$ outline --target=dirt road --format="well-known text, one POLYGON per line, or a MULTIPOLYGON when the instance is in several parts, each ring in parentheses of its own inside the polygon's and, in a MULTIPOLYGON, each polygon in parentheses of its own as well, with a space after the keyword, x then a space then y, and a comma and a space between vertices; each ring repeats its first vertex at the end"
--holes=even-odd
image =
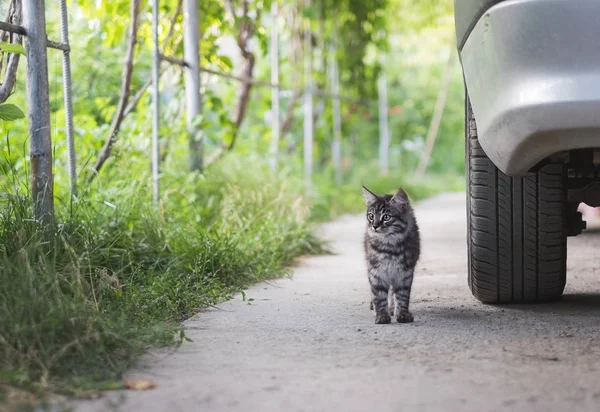
POLYGON ((422 232, 423 252, 415 279, 411 309, 416 319, 412 324, 374 325, 374 315, 368 308, 369 296, 361 245, 364 217, 347 217, 323 227, 323 233, 339 254, 302 259, 295 270, 293 278, 259 284, 247 291, 251 304, 237 297, 186 322, 187 334, 192 340, 173 354, 157 353, 147 357, 135 375, 156 381, 158 388, 145 392, 113 393, 99 400, 78 404, 77 411, 106 411, 109 404, 119 404, 122 411, 288 411, 584 411, 600 411, 600 280, 598 276, 600 235, 588 234, 569 240, 569 281, 563 301, 546 305, 488 306, 478 303, 467 289, 464 194, 443 196, 415 205, 422 232))

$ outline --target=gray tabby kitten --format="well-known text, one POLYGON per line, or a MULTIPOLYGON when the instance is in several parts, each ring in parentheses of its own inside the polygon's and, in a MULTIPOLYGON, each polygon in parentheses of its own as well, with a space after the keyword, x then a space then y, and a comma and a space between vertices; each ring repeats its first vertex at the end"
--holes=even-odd
POLYGON ((420 239, 418 226, 408 196, 404 190, 399 189, 395 195, 375 195, 363 186, 363 191, 367 206, 367 219, 368 223, 364 241, 368 271, 368 277, 372 292, 371 309, 375 309, 376 315, 375 324, 386 324, 391 322, 391 316, 395 316, 398 323, 407 323, 413 321, 413 316, 409 311, 409 302, 414 270, 420 254, 420 239))

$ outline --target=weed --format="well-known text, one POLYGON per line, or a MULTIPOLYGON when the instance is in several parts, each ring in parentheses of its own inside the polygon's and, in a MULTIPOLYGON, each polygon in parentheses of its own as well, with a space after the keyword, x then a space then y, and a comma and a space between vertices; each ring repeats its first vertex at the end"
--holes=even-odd
POLYGON ((15 188, 24 186, 12 184, 6 188, 0 212, 0 358, 1 381, 25 387, 42 387, 62 391, 109 385, 150 345, 164 345, 185 341, 185 334, 175 334, 181 321, 202 308, 227 298, 253 283, 286 274, 286 265, 299 254, 320 252, 321 245, 311 234, 308 218, 310 211, 306 199, 289 188, 283 179, 274 179, 258 168, 249 176, 246 168, 232 166, 225 169, 213 169, 211 183, 197 175, 197 179, 167 175, 164 180, 179 190, 165 193, 160 207, 154 207, 149 197, 148 176, 117 176, 107 173, 97 185, 86 188, 80 198, 56 203, 56 228, 51 236, 43 235, 30 215, 29 197, 15 188), (105 180, 110 180, 110 188, 102 189, 105 180))

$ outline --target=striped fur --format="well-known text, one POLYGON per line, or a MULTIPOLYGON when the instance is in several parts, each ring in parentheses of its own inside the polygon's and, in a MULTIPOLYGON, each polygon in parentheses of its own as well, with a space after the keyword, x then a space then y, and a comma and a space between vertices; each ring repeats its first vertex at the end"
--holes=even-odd
POLYGON ((368 271, 368 277, 371 288, 371 307, 376 313, 376 324, 390 323, 394 314, 398 323, 413 322, 413 316, 409 311, 410 294, 413 280, 414 270, 420 255, 420 239, 418 226, 407 194, 401 189, 394 195, 387 195, 377 196, 363 186, 363 192, 367 205, 367 228, 364 238, 364 242, 368 271))

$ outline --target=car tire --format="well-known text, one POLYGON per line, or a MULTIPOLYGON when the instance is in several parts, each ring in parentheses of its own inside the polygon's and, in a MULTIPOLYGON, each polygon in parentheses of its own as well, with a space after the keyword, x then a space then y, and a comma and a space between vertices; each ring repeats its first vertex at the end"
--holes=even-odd
POLYGON ((468 280, 473 295, 483 303, 511 303, 549 301, 560 297, 565 287, 567 238, 566 217, 566 166, 562 164, 547 164, 535 173, 526 177, 510 177, 501 172, 489 159, 479 144, 475 120, 467 94, 466 99, 466 154, 467 200, 468 280))

